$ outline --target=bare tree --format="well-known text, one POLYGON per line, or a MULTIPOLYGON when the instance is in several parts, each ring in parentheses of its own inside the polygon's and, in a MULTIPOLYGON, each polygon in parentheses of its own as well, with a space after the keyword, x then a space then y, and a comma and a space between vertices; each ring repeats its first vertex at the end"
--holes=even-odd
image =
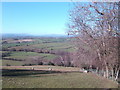
POLYGON ((75 56, 76 61, 80 63, 80 65, 85 64, 87 64, 89 67, 93 65, 102 70, 103 70, 104 74, 105 77, 108 78, 112 75, 112 79, 113 79, 117 80, 120 69, 119 59, 118 56, 119 44, 118 40, 119 38, 118 21, 118 9, 119 3, 117 2, 95 2, 91 2, 87 3, 75 3, 75 4, 74 8, 70 11, 70 21, 68 26, 69 28, 68 35, 72 35, 74 39, 72 40, 75 41, 77 51, 76 54, 76 58, 75 56))

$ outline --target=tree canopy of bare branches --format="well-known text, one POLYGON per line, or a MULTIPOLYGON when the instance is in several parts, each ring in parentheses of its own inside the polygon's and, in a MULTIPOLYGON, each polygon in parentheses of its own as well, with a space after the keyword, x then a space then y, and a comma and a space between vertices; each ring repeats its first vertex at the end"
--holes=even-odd
POLYGON ((120 62, 119 58, 120 42, 120 33, 118 27, 119 17, 118 12, 119 14, 119 3, 117 2, 97 2, 79 3, 78 2, 74 4, 74 8, 71 10, 70 11, 70 17, 68 27, 68 35, 71 35, 73 39, 72 39, 75 43, 77 50, 75 54, 74 59, 75 63, 78 64, 79 62, 79 66, 86 65, 88 65, 88 67, 93 66, 100 69, 102 71, 103 71, 105 77, 108 78, 112 78, 113 80, 117 80, 120 72, 120 62))

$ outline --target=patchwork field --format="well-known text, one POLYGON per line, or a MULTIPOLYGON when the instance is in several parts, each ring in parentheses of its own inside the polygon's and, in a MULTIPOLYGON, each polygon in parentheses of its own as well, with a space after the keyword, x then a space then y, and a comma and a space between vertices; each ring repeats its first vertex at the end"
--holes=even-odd
POLYGON ((27 39, 14 39, 10 38, 12 39, 6 39, 2 41, 2 47, 3 51, 0 52, 2 55, 2 65, 5 66, 10 66, 15 65, 13 66, 21 65, 42 64, 44 61, 44 64, 48 64, 52 62, 53 62, 54 59, 59 58, 59 55, 55 54, 55 52, 63 51, 64 52, 69 52, 74 51, 73 46, 70 42, 67 41, 66 38, 41 38, 37 39, 39 38, 27 39))
POLYGON ((2 41, 2 49, 0 52, 1 56, 2 54, 2 60, 1 58, 0 62, 2 62, 2 87, 5 88, 117 88, 118 86, 117 82, 112 81, 92 73, 84 73, 80 72, 80 68, 74 67, 70 61, 70 58, 68 54, 72 55, 71 53, 75 51, 74 45, 65 38, 41 38, 23 39, 23 38, 19 40, 18 38, 12 38, 10 39, 6 39, 2 41))

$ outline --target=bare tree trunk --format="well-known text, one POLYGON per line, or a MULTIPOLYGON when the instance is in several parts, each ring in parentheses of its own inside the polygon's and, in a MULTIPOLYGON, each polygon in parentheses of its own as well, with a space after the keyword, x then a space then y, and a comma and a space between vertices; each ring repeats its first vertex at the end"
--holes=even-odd
POLYGON ((114 79, 114 71, 112 67, 111 74, 112 72, 112 77, 111 77, 113 81, 114 79))
POLYGON ((109 78, 109 73, 108 66, 106 66, 106 78, 109 78))
POLYGON ((115 79, 117 81, 119 73, 119 69, 118 68, 115 79))
POLYGON ((106 72, 104 70, 104 77, 106 77, 106 72))
POLYGON ((98 49, 97 48, 97 52, 99 60, 102 61, 100 53, 100 50, 98 49))
POLYGON ((98 66, 96 69, 96 73, 98 73, 98 66))

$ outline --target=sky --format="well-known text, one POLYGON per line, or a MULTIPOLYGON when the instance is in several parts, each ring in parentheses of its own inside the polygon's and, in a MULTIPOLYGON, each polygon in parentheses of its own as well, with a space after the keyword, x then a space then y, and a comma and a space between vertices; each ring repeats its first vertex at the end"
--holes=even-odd
POLYGON ((18 33, 31 34, 43 35, 48 34, 65 34, 67 26, 66 25, 68 22, 69 11, 70 7, 70 3, 68 2, 3 2, 2 5, 2 33, 15 33, 20 34, 18 33))

